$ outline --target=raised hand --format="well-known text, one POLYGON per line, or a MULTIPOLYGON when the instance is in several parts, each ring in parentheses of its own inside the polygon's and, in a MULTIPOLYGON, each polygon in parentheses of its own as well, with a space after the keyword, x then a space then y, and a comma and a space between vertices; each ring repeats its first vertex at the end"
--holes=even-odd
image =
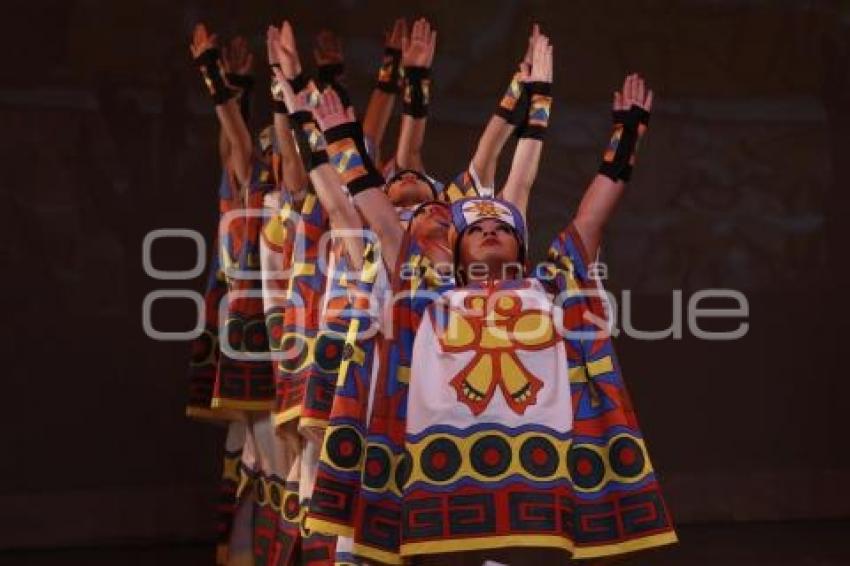
POLYGON ((322 30, 316 37, 314 51, 313 51, 316 64, 320 66, 324 65, 341 64, 344 59, 341 39, 329 30, 322 30))
POLYGON ((634 105, 647 112, 651 111, 653 99, 653 91, 647 88, 643 79, 637 72, 626 76, 621 90, 614 93, 613 108, 614 112, 621 111, 627 111, 634 105))
POLYGON ((395 20, 392 30, 390 32, 386 32, 385 37, 385 47, 388 48, 402 50, 403 44, 403 40, 408 36, 406 20, 403 18, 399 18, 395 20))
POLYGON ((524 71, 529 74, 532 62, 533 49, 538 36, 540 35, 540 25, 535 23, 532 27, 532 31, 528 39, 528 46, 520 65, 520 71, 524 71))
POLYGON ((530 47, 531 55, 531 62, 530 69, 525 72, 521 72, 523 82, 552 82, 553 68, 553 52, 552 47, 547 36, 539 33, 539 30, 535 24, 535 33, 531 41, 530 47))
POLYGON ((222 56, 226 71, 232 73, 239 75, 249 75, 253 65, 253 55, 250 51, 246 40, 243 36, 238 36, 233 38, 223 50, 222 56))
POLYGON ((301 74, 301 65, 297 50, 293 31, 291 26, 288 21, 284 21, 280 29, 275 28, 272 25, 267 32, 267 46, 269 50, 269 59, 271 64, 276 64, 280 65, 280 71, 285 79, 291 80, 301 74))
POLYGON ((346 109, 337 93, 332 89, 328 88, 321 93, 318 100, 318 105, 313 112, 320 125, 321 129, 325 131, 342 124, 354 122, 355 117, 351 108, 346 109))
POLYGON ((206 27, 203 23, 197 23, 193 30, 192 41, 190 45, 190 51, 194 59, 196 59, 205 51, 216 46, 217 42, 217 35, 209 33, 206 27))
POLYGON ((431 29, 430 23, 425 18, 419 18, 414 24, 409 38, 402 38, 402 64, 406 67, 423 67, 430 68, 434 56, 436 44, 436 31, 431 29))

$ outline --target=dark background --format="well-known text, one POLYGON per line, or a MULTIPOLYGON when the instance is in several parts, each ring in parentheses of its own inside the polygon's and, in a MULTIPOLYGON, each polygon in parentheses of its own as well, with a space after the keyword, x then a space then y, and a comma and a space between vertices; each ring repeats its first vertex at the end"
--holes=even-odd
MULTIPOLYGON (((4 306, 0 483, 0 548, 211 540, 223 430, 183 417, 188 343, 153 341, 142 332, 142 300, 149 291, 167 288, 202 290, 204 280, 156 281, 143 273, 141 255, 144 234, 156 228, 190 228, 211 239, 217 214, 217 124, 187 50, 191 25, 201 18, 222 36, 245 33, 254 47, 260 85, 256 96, 254 130, 271 120, 265 86, 264 31, 287 16, 295 25, 303 61, 309 66, 311 37, 325 25, 344 36, 349 85, 362 111, 379 61, 382 33, 397 15, 427 15, 439 31, 433 101, 424 157, 431 173, 445 180, 466 166, 478 136, 523 52, 531 21, 540 21, 556 47, 553 122, 530 207, 533 249, 540 252, 570 215, 596 167, 610 130, 610 99, 625 73, 640 70, 657 93, 652 122, 632 184, 604 243, 612 291, 631 290, 635 326, 657 330, 670 324, 674 288, 687 298, 702 288, 737 288, 749 298, 749 333, 737 342, 698 341, 685 327, 684 339, 643 342, 624 337, 617 340, 621 362, 674 516, 679 524, 838 519, 850 515, 850 456, 845 413, 850 389, 846 362, 848 301, 841 281, 850 227, 846 174, 850 144, 850 3, 743 0, 519 2, 398 2, 138 1, 3 2, 0 78, 0 178, 4 306)), ((189 241, 170 240, 154 246, 154 262, 160 269, 190 269, 195 254, 189 241)), ((164 331, 192 327, 192 304, 175 300, 156 303, 154 324, 164 331)), ((510 162, 511 146, 503 154, 502 172, 510 162)), ((734 329, 736 320, 714 326, 734 329)))

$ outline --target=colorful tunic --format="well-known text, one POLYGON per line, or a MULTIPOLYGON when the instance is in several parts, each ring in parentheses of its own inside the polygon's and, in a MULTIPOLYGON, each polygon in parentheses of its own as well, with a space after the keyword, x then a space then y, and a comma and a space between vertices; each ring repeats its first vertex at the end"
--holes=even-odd
POLYGON ((325 269, 320 269, 320 245, 322 237, 328 230, 328 217, 315 195, 310 193, 305 197, 297 224, 291 265, 292 271, 289 284, 280 342, 280 349, 282 353, 276 387, 277 392, 276 423, 281 425, 300 416, 303 403, 311 402, 304 397, 308 392, 306 386, 315 351, 316 336, 319 326, 322 297, 325 286, 325 269))
MULTIPOLYGON (((387 290, 387 276, 376 250, 367 244, 363 270, 349 303, 355 315, 348 326, 343 359, 339 369, 328 428, 325 435, 317 477, 306 524, 311 529, 342 536, 352 536, 360 516, 357 511, 365 472, 363 468, 366 457, 370 410, 375 404, 379 411, 386 411, 384 394, 389 390, 381 389, 375 393, 378 380, 393 393, 406 385, 388 384, 383 362, 379 363, 376 357, 398 366, 400 347, 392 345, 397 338, 393 329, 405 327, 404 323, 388 322, 390 340, 380 332, 379 315, 387 290)), ((405 297, 404 304, 419 304, 411 298, 418 292, 424 296, 421 300, 427 302, 434 298, 433 291, 444 286, 433 272, 428 272, 428 263, 414 244, 408 242, 407 256, 400 261, 396 277, 401 276, 390 291, 391 295, 405 297), (423 269, 428 273, 429 281, 421 281, 423 269)), ((459 198, 477 194, 477 178, 471 168, 455 177, 450 186, 454 188, 449 192, 441 192, 442 197, 451 201, 452 194, 459 198)), ((402 212, 398 213, 403 224, 410 219, 402 212)), ((408 371, 409 364, 401 369, 402 373, 408 371)), ((408 321, 406 328, 410 328, 414 321, 408 321)), ((408 329, 405 336, 412 337, 408 329)))
POLYGON ((221 266, 228 280, 228 299, 225 319, 219 333, 227 338, 221 345, 221 351, 212 402, 212 408, 265 411, 274 407, 274 387, 271 363, 268 359, 268 341, 263 310, 259 241, 263 220, 262 210, 264 195, 275 188, 269 168, 257 162, 252 172, 252 178, 245 203, 221 198, 222 211, 219 232, 221 266))
POLYGON ((401 563, 403 556, 517 546, 561 548, 579 559, 614 554, 675 542, 675 535, 608 336, 586 320, 587 313, 604 318, 603 302, 577 291, 596 289, 596 281, 587 274, 588 259, 572 226, 560 234, 550 249, 550 263, 533 278, 505 282, 485 288, 469 287, 448 292, 433 306, 420 302, 396 307, 396 314, 416 331, 399 334, 397 364, 391 358, 377 390, 386 393, 386 406, 372 413, 355 540, 357 554, 388 563, 401 563), (403 396, 392 390, 409 381, 403 396))

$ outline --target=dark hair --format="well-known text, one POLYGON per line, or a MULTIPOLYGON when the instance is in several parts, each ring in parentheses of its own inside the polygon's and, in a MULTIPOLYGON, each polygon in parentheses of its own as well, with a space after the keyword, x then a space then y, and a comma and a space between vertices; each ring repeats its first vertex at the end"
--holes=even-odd
POLYGON ((438 191, 432 180, 426 175, 418 171, 411 169, 402 169, 394 174, 385 182, 385 190, 388 190, 391 185, 398 180, 405 174, 412 174, 419 180, 423 182, 428 186, 432 193, 434 200, 438 200, 438 191))

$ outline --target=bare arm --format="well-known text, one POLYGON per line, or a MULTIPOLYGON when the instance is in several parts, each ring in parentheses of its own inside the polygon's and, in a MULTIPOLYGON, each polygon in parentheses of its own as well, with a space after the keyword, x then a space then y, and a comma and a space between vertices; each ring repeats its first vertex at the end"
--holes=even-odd
POLYGON ((384 55, 375 87, 371 94, 363 119, 363 127, 364 135, 373 145, 373 158, 376 163, 381 163, 381 148, 385 132, 392 113, 396 98, 400 88, 400 79, 399 74, 402 52, 402 39, 407 35, 406 22, 403 18, 397 18, 394 23, 393 30, 386 35, 384 55))
POLYGON ((384 261, 391 272, 394 268, 400 252, 404 232, 399 222, 397 213, 383 190, 383 179, 366 151, 362 131, 351 112, 347 113, 335 92, 330 90, 322 93, 320 103, 315 112, 325 134, 328 147, 329 160, 352 195, 354 202, 368 225, 375 233, 380 244, 384 261))
POLYGON ((251 181, 251 166, 252 140, 240 112, 236 98, 232 98, 225 103, 216 106, 215 110, 230 149, 228 158, 230 167, 242 187, 246 187, 251 181))
POLYGON ((424 173, 424 166, 422 158, 422 150, 427 122, 428 108, 430 100, 430 71, 436 47, 436 32, 423 17, 415 22, 409 39, 403 38, 402 59, 405 71, 404 86, 403 109, 396 155, 396 161, 400 169, 410 169, 424 173))
POLYGON ((626 76, 622 91, 614 93, 614 112, 615 130, 600 167, 600 173, 596 175, 585 192, 574 220, 574 224, 589 254, 593 257, 600 244, 603 230, 614 211, 624 192, 625 184, 630 178, 637 143, 646 128, 653 97, 652 91, 646 89, 643 79, 636 74, 626 76))
POLYGON ((483 186, 490 187, 495 184, 495 173, 499 155, 513 132, 515 127, 499 115, 493 115, 488 122, 475 150, 471 164, 483 186))
POLYGON ((532 64, 530 73, 522 77, 525 95, 528 99, 528 113, 518 142, 509 176, 502 193, 502 198, 514 204, 525 217, 531 188, 537 175, 542 148, 542 141, 548 125, 552 99, 551 90, 553 64, 552 47, 545 35, 536 34, 532 44, 532 64))
POLYGON ((272 88, 273 120, 274 130, 281 158, 282 182, 284 189, 297 196, 306 190, 308 183, 308 176, 298 153, 290 127, 287 106, 284 100, 283 85, 286 81, 282 71, 275 43, 280 43, 280 31, 271 25, 267 32, 267 48, 270 67, 272 71, 272 88))
POLYGON ((523 97, 522 82, 523 74, 528 75, 532 69, 532 61, 533 45, 540 35, 539 26, 534 24, 529 39, 527 51, 520 65, 520 71, 514 74, 506 91, 499 103, 495 114, 490 118, 478 143, 470 165, 476 173, 483 187, 492 187, 495 183, 495 174, 499 156, 505 145, 513 132, 525 119, 527 108, 527 99, 523 97))
MULTIPOLYGON (((208 33, 204 24, 197 24, 194 30, 190 50, 203 76, 210 95, 213 100, 222 131, 227 140, 229 168, 233 171, 240 184, 244 187, 250 182, 252 141, 235 97, 236 93, 225 81, 222 75, 223 66, 220 53, 216 46, 216 35, 208 33)), ((248 63, 250 66, 250 54, 248 54, 248 63)))

